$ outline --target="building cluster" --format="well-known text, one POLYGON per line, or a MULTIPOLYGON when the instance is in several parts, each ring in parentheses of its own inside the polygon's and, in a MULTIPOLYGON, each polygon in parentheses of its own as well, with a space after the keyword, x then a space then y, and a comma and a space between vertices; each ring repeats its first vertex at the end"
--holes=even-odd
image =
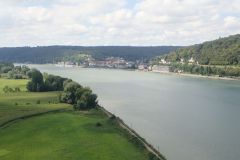
MULTIPOLYGON (((157 65, 153 65, 143 64, 138 65, 138 70, 145 71, 159 72, 164 73, 168 73, 169 71, 170 66, 171 62, 167 61, 165 60, 167 59, 161 58, 158 64, 157 65)), ((179 63, 184 64, 198 64, 198 62, 193 59, 195 58, 191 57, 190 59, 186 60, 182 58, 181 58, 179 63)))
POLYGON ((183 64, 187 64, 185 63, 190 64, 198 64, 198 61, 195 61, 193 57, 189 58, 191 59, 186 60, 183 58, 180 59, 180 63, 183 64))
MULTIPOLYGON (((159 64, 155 65, 149 65, 148 63, 144 63, 141 61, 132 62, 134 61, 128 61, 123 58, 117 57, 108 57, 104 59, 100 60, 95 59, 91 57, 89 57, 84 60, 85 61, 79 62, 63 61, 59 62, 56 64, 57 66, 66 67, 76 67, 95 68, 106 68, 125 69, 136 69, 141 71, 145 71, 160 72, 165 73, 169 72, 169 65, 172 63, 167 61, 163 58, 159 61, 159 64)), ((192 56, 189 60, 184 60, 186 59, 181 58, 179 63, 184 64, 199 64, 193 58, 192 56)))
MULTIPOLYGON (((191 57, 191 58, 187 60, 183 58, 180 59, 180 63, 183 64, 198 64, 198 61, 195 61, 193 57, 191 57)), ((168 61, 167 61, 163 58, 161 58, 159 62, 159 64, 162 64, 167 65, 172 63, 168 61)))
POLYGON ((90 57, 83 61, 84 62, 79 63, 68 61, 64 62, 64 61, 59 62, 56 64, 57 66, 68 67, 77 67, 94 68, 109 68, 126 69, 135 69, 136 67, 136 63, 131 61, 127 61, 123 58, 117 57, 108 57, 102 60, 97 60, 93 58, 90 57))
POLYGON ((165 73, 169 72, 169 66, 165 65, 152 65, 142 64, 138 66, 138 70, 143 71, 147 71, 158 72, 165 73))
POLYGON ((131 69, 135 68, 135 63, 131 61, 127 61, 123 58, 115 57, 108 57, 103 60, 95 60, 93 59, 87 62, 89 63, 85 66, 87 67, 96 68, 100 67, 98 68, 110 68, 127 69, 131 69))
POLYGON ((170 62, 168 62, 164 59, 162 58, 159 63, 162 64, 170 64, 170 62))

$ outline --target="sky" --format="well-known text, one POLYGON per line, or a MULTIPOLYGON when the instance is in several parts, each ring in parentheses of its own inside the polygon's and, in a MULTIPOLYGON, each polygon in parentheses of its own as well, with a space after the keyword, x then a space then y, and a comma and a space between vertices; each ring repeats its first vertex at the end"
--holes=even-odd
POLYGON ((69 45, 93 46, 106 45, 115 45, 120 46, 124 45, 139 46, 183 45, 190 45, 231 35, 240 33, 240 0, 0 0, 0 47, 23 46, 69 45))

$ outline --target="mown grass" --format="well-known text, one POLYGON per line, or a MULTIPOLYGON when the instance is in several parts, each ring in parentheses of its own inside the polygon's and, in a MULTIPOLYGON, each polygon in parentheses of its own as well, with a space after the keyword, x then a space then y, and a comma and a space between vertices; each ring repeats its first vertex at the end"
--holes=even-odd
POLYGON ((70 112, 66 113, 47 114, 35 117, 15 123, 0 131, 1 140, 0 143, 0 160, 15 160, 13 159, 21 160, 60 160, 101 160, 145 160, 149 158, 145 150, 136 147, 132 142, 131 144, 123 132, 117 127, 110 124, 105 117, 88 114, 70 112), (96 122, 100 122, 103 126, 96 126, 96 122))
POLYGON ((83 112, 78 112, 71 110, 72 106, 65 104, 58 103, 57 92, 33 93, 27 92, 24 89, 27 80, 10 80, 0 79, 0 88, 6 85, 10 87, 20 87, 22 91, 18 93, 0 93, 0 125, 6 122, 19 117, 41 113, 53 110, 64 109, 66 110, 63 112, 50 113, 34 116, 23 120, 19 119, 0 128, 0 160, 7 160, 69 160, 145 160, 149 159, 148 151, 144 148, 137 145, 132 142, 127 133, 116 124, 109 120, 103 112, 97 109, 83 112), (40 104, 36 103, 40 100, 40 104))
POLYGON ((26 92, 26 86, 27 80, 18 80, 0 79, 0 125, 10 120, 20 117, 33 114, 46 112, 48 111, 62 109, 68 109, 72 108, 70 105, 58 103, 58 94, 57 92, 53 92, 37 93, 26 92), (11 93, 3 93, 2 88, 7 85, 12 88, 17 87, 21 88, 21 92, 11 93), (38 105, 37 102, 41 102, 38 105))
POLYGON ((29 81, 25 79, 16 80, 12 79, 6 79, 0 78, 0 94, 4 92, 3 91, 4 86, 8 86, 12 88, 18 87, 22 90, 20 91, 26 91, 26 83, 29 81))

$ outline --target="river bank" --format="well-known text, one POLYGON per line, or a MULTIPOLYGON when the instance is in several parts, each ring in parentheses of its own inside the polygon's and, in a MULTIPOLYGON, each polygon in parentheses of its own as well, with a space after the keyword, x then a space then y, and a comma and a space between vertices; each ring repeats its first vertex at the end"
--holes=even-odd
MULTIPOLYGON (((166 160, 166 158, 156 149, 149 143, 143 138, 133 129, 128 126, 121 118, 117 117, 116 118, 117 122, 120 127, 124 129, 127 133, 137 138, 137 139, 147 150, 158 158, 160 159, 158 160, 166 160)), ((109 118, 114 117, 116 116, 110 112, 103 107, 99 107, 109 118)))
POLYGON ((211 79, 224 80, 230 80, 239 81, 240 79, 240 77, 219 77, 218 75, 214 76, 210 76, 200 75, 187 73, 183 73, 167 72, 159 72, 153 71, 149 71, 147 72, 156 73, 168 75, 184 76, 188 77, 201 78, 211 79))
MULTIPOLYGON (((111 70, 115 70, 132 71, 147 72, 154 73, 158 73, 167 75, 171 75, 184 76, 198 78, 214 79, 221 80, 229 80, 240 81, 240 77, 220 77, 217 75, 214 76, 214 75, 209 76, 201 75, 186 73, 181 73, 169 72, 153 71, 144 70, 132 69, 126 69, 110 68, 98 68, 90 67, 92 68, 82 67, 65 67, 68 68, 78 68, 93 69, 97 69, 102 70, 100 69, 111 70)), ((26 66, 36 65, 38 64, 20 64, 16 63, 13 65, 17 66, 28 65, 26 66)), ((56 65, 49 63, 50 64, 46 64, 44 65, 49 65, 62 68, 66 68, 64 67, 56 66, 56 65)), ((42 65, 41 63, 40 65, 42 65)))

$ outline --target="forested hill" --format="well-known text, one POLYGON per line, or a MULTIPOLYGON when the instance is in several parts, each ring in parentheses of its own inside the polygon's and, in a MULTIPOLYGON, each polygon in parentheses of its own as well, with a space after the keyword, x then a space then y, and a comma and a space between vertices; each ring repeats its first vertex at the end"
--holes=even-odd
POLYGON ((210 65, 235 65, 240 64, 240 34, 236 34, 238 35, 234 35, 224 38, 220 38, 216 40, 212 41, 204 42, 204 43, 191 46, 179 49, 172 53, 166 56, 166 60, 174 62, 175 61, 180 61, 181 58, 184 58, 185 61, 189 60, 193 56, 194 60, 199 62, 199 64, 210 65))
POLYGON ((95 47, 73 46, 46 46, 44 47, 24 47, 0 48, 0 61, 16 62, 21 63, 26 63, 24 62, 33 63, 51 63, 62 58, 62 57, 70 55, 83 53, 92 55, 95 58, 100 59, 111 56, 116 57, 122 57, 128 60, 134 60, 149 59, 155 56, 168 53, 175 50, 180 47, 172 46, 141 47, 125 46, 99 46, 95 47))

